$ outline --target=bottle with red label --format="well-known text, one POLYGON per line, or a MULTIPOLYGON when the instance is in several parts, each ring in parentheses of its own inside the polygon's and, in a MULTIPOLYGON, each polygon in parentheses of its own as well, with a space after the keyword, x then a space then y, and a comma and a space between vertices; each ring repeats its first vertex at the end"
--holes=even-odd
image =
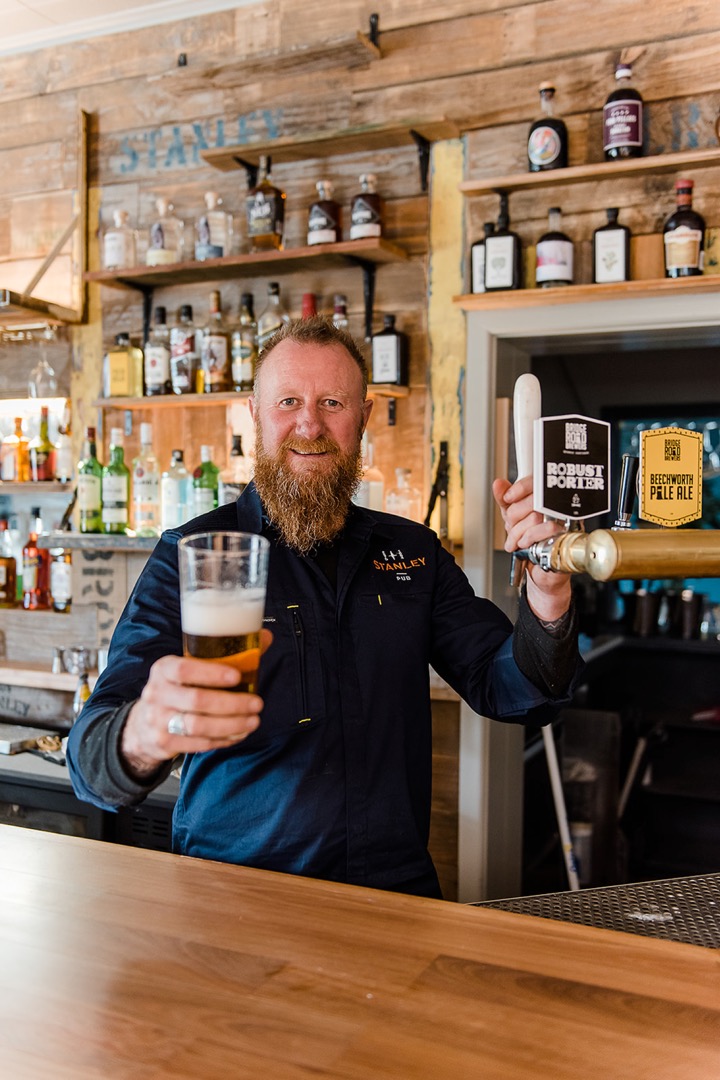
POLYGON ((557 287, 573 284, 573 244, 569 236, 561 230, 561 208, 552 206, 548 213, 548 230, 539 240, 536 247, 536 284, 540 287, 557 287))
POLYGON ((643 100, 641 94, 632 84, 632 69, 629 63, 619 63, 616 68, 615 74, 616 86, 609 94, 603 107, 603 146, 605 158, 610 160, 643 156, 643 100))
POLYGON ((688 179, 679 179, 675 184, 677 207, 664 224, 665 275, 674 278, 699 275, 703 273, 705 220, 692 206, 694 182, 688 179))
POLYGON ((42 520, 39 506, 31 509, 32 523, 28 538, 22 552, 23 574, 23 608, 27 610, 47 610, 51 606, 49 586, 49 576, 50 558, 48 549, 38 547, 38 538, 42 531, 42 520))

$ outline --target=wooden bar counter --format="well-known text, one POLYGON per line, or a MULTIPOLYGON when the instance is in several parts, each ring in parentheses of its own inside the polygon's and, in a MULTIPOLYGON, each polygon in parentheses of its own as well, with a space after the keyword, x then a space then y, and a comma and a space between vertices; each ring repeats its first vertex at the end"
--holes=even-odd
POLYGON ((716 951, 493 910, 418 899, 4 826, 0 830, 0 1073, 9 1080, 218 1080, 224 1078, 364 1080, 370 1078, 465 1080, 501 1078, 707 1080, 720 1077, 720 954, 716 951))

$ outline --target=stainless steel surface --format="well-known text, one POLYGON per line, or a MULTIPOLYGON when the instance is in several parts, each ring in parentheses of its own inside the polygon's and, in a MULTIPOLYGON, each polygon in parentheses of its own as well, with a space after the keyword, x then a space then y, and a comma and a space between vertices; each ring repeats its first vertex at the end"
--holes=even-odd
POLYGON ((579 892, 561 892, 487 902, 475 905, 494 908, 510 912, 552 919, 706 947, 720 949, 720 873, 599 888, 584 889, 579 892))

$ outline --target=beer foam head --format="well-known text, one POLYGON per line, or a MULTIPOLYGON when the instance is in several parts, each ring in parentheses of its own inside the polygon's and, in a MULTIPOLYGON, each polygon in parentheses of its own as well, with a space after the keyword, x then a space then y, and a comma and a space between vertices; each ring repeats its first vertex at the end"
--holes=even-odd
POLYGON ((183 632, 190 635, 211 637, 232 636, 256 632, 261 628, 264 611, 265 593, 264 589, 248 588, 237 588, 222 590, 207 588, 188 593, 181 597, 181 619, 183 632))

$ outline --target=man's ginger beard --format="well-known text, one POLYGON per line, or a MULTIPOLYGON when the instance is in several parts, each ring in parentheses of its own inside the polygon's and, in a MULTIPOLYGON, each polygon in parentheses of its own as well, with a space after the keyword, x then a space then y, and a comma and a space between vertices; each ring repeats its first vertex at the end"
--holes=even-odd
POLYGON ((303 554, 308 554, 320 544, 333 541, 344 528, 352 497, 362 477, 362 458, 359 431, 357 448, 343 454, 335 442, 326 435, 310 441, 292 435, 285 439, 274 455, 267 453, 263 445, 261 425, 258 421, 256 436, 256 456, 254 482, 269 519, 289 547, 303 554), (332 454, 332 468, 325 463, 315 470, 312 466, 302 473, 296 473, 289 465, 288 458, 292 450, 332 454))

